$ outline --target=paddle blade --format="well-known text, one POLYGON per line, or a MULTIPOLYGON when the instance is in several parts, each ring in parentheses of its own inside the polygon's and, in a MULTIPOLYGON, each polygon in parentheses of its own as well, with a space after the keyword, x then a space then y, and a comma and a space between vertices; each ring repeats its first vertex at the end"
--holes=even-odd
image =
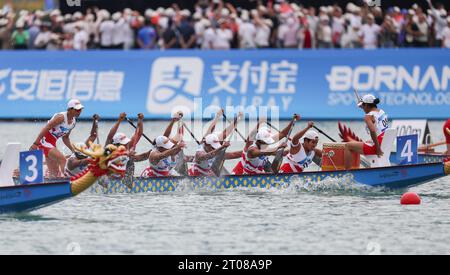
POLYGON ((222 168, 224 164, 225 158, 226 148, 223 148, 216 157, 214 161, 212 166, 212 170, 216 176, 220 176, 221 174, 222 168))
POLYGON ((183 151, 180 151, 180 152, 177 157, 177 164, 175 168, 175 171, 178 173, 183 176, 187 176, 188 174, 187 164, 185 160, 185 156, 183 151))
POLYGON ((279 170, 280 169, 283 158, 284 149, 283 148, 279 148, 277 152, 272 164, 272 167, 273 173, 278 174, 279 170))

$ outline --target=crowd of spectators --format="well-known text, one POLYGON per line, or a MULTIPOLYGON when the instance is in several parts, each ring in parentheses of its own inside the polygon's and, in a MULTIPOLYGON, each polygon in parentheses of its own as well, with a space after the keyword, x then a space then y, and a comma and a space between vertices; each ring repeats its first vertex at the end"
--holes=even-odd
POLYGON ((189 49, 193 48, 210 49, 224 49, 237 48, 244 49, 267 48, 356 48, 441 47, 450 48, 450 18, 442 4, 433 4, 428 0, 429 9, 425 10, 415 3, 408 9, 371 7, 367 4, 359 6, 349 2, 345 7, 336 6, 323 6, 319 8, 299 6, 286 0, 277 0, 266 5, 257 5, 255 9, 249 10, 241 9, 221 0, 199 0, 193 10, 181 9, 176 5, 167 8, 149 9, 142 13, 129 9, 111 14, 106 10, 93 7, 83 13, 79 12, 63 14, 58 10, 44 11, 30 11, 22 10, 15 13, 11 7, 5 6, 0 11, 0 49, 36 49, 59 50, 114 49, 189 49))

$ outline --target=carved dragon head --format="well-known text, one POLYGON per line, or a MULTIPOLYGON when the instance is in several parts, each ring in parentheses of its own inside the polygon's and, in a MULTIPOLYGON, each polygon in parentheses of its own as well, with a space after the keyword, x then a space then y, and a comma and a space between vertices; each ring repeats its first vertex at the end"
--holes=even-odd
POLYGON ((107 174, 114 174, 124 176, 126 171, 126 166, 129 159, 127 149, 123 146, 118 147, 113 145, 108 145, 104 148, 102 145, 90 143, 90 148, 73 145, 74 149, 79 152, 88 156, 91 158, 90 162, 89 169, 94 175, 98 177, 107 174))

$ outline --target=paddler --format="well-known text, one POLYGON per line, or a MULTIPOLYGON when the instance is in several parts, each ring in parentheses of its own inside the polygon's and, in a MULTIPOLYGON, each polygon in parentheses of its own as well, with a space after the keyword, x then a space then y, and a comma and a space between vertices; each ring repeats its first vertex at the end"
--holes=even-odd
MULTIPOLYGON (((223 149, 227 149, 230 145, 230 141, 226 141, 227 137, 231 135, 236 128, 239 120, 242 119, 243 115, 244 114, 240 113, 233 123, 228 127, 221 133, 212 133, 205 136, 198 148, 194 157, 194 166, 188 170, 190 176, 215 176, 212 167, 214 162, 216 158, 223 149)), ((224 158, 225 160, 236 159, 240 158, 241 154, 241 151, 237 151, 233 152, 226 152, 224 158)))
MULTIPOLYGON (((267 147, 276 143, 287 136, 290 130, 294 124, 294 120, 299 120, 301 116, 295 114, 293 119, 282 131, 275 135, 266 127, 261 127, 258 131, 253 142, 251 142, 251 145, 245 148, 243 153, 241 152, 242 157, 241 161, 243 165, 243 173, 249 175, 253 175, 266 173, 267 167, 270 167, 270 163, 269 156, 276 156, 278 149, 283 149, 287 147, 287 143, 283 143, 276 147, 272 149, 267 149, 267 147)), ((240 170, 236 167, 233 171, 237 172, 240 170)))
POLYGON ((295 135, 290 142, 290 147, 288 155, 286 156, 282 165, 280 169, 282 173, 301 173, 304 169, 308 168, 315 158, 322 158, 322 150, 316 148, 319 141, 319 134, 315 131, 310 129, 314 128, 314 123, 310 121, 305 129, 302 130, 295 135), (303 142, 299 141, 303 138, 303 142))
POLYGON ((111 129, 108 135, 106 140, 105 145, 112 144, 116 146, 122 145, 126 147, 129 153, 129 160, 127 164, 127 169, 124 182, 130 188, 133 182, 135 167, 135 162, 139 162, 144 161, 148 158, 150 151, 146 152, 142 154, 136 154, 136 147, 143 134, 143 127, 144 115, 141 113, 138 114, 138 121, 136 130, 132 137, 128 138, 126 134, 119 132, 118 134, 117 132, 122 121, 126 119, 127 115, 126 113, 121 113, 118 119, 111 129))
MULTIPOLYGON (((65 169, 65 173, 64 173, 66 177, 72 177, 77 175, 82 172, 87 168, 89 164, 89 160, 88 156, 78 151, 76 151, 67 159, 65 169)), ((83 142, 76 144, 76 148, 83 148, 85 149, 89 147, 90 143, 94 142, 98 136, 98 131, 97 122, 99 117, 96 113, 93 117, 93 122, 91 130, 90 135, 87 140, 83 144, 83 142)))
POLYGON ((379 157, 383 156, 384 152, 382 152, 381 147, 385 131, 389 128, 389 123, 387 114, 383 110, 378 108, 380 100, 371 94, 366 94, 357 105, 364 111, 365 115, 364 120, 366 124, 366 127, 372 139, 371 141, 366 142, 352 141, 345 144, 345 168, 350 170, 352 161, 352 152, 365 155, 376 155, 379 157))
POLYGON ((177 164, 178 159, 178 155, 185 147, 185 143, 181 141, 181 137, 179 131, 178 131, 176 136, 172 139, 169 138, 175 123, 181 120, 183 116, 183 112, 178 112, 173 115, 172 119, 162 136, 158 136, 155 140, 155 148, 150 151, 149 158, 150 166, 144 170, 141 176, 144 177, 164 177, 168 176, 175 175, 174 170, 177 164))
POLYGON ((50 178, 59 177, 63 176, 66 163, 66 157, 57 149, 56 144, 58 139, 62 138, 65 145, 69 148, 71 152, 74 152, 70 139, 71 131, 76 127, 76 120, 81 114, 84 107, 78 99, 71 99, 67 105, 67 111, 55 114, 47 123, 47 124, 41 131, 31 147, 30 150, 42 150, 45 156, 50 178))

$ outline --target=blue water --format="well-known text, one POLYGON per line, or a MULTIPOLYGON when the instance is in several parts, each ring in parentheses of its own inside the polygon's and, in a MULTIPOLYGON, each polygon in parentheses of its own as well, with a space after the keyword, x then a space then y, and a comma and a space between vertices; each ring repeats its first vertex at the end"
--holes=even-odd
MULTIPOLYGON (((299 182, 283 188, 261 189, 245 189, 221 191, 205 190, 193 191, 188 189, 170 194, 127 194, 101 195, 86 193, 78 197, 32 213, 0 216, 0 254, 255 254, 450 254, 450 178, 445 178, 411 189, 422 196, 421 206, 401 206, 399 202, 403 190, 397 192, 363 188, 350 182, 346 183, 331 181, 314 186, 299 182)), ((33 123, 3 122, 0 126, 0 152, 4 153, 4 144, 8 141, 18 141, 29 146, 42 125, 33 123)), ((88 133, 90 124, 80 122, 73 134, 73 141, 83 140, 88 133)), ((153 133, 162 132, 167 123, 149 122, 145 124, 147 135, 154 137, 153 133)), ((337 139, 336 122, 322 122, 318 125, 337 139)), ((440 139, 442 122, 432 122, 430 126, 436 140, 440 139)), ((112 123, 100 123, 100 135, 102 142, 112 123)), ((352 121, 352 126, 359 135, 364 135, 364 126, 352 121)), ((148 148, 143 139, 137 151, 143 151, 148 148)), ((127 135, 132 132, 125 123, 122 128, 127 135)), ((189 154, 195 151, 194 143, 190 143, 189 154)), ((138 171, 146 165, 140 163, 138 171)), ((239 150, 239 144, 232 147, 239 150)))

